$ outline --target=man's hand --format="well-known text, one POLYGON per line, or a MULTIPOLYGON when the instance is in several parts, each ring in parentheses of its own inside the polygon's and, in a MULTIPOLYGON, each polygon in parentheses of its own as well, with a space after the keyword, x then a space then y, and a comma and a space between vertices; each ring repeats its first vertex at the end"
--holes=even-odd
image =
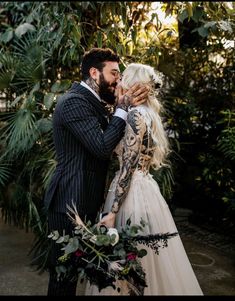
POLYGON ((128 90, 126 91, 125 92, 121 86, 118 86, 117 91, 117 105, 119 106, 123 105, 127 107, 131 105, 132 106, 136 106, 144 103, 147 101, 147 97, 150 90, 149 85, 136 83, 128 90))

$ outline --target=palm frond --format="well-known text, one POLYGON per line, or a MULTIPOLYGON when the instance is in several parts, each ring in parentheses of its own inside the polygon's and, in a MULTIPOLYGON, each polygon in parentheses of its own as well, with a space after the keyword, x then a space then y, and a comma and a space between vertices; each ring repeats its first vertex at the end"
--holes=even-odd
POLYGON ((0 90, 3 90, 9 87, 14 78, 19 61, 12 55, 8 53, 4 53, 2 50, 0 53, 0 90))
POLYGON ((37 227, 33 228, 35 235, 35 237, 30 249, 28 255, 30 258, 30 266, 40 273, 41 274, 42 273, 47 269, 48 265, 48 258, 50 250, 50 248, 52 245, 48 238, 48 231, 47 214, 45 210, 41 210, 40 213, 40 227, 36 226, 37 227))
POLYGON ((9 164, 5 163, 0 163, 0 186, 4 186, 7 181, 12 174, 12 168, 9 164))
POLYGON ((223 153, 225 157, 233 161, 235 161, 235 127, 231 127, 223 131, 220 137, 219 138, 217 146, 219 150, 223 153))
POLYGON ((162 167, 162 168, 158 170, 153 172, 153 177, 157 182, 164 197, 164 198, 169 200, 172 196, 172 187, 174 183, 174 178, 172 168, 169 166, 165 166, 167 167, 162 167))
POLYGON ((26 106, 19 109, 16 113, 12 114, 8 120, 8 125, 7 123, 6 129, 3 135, 6 137, 7 145, 7 152, 8 156, 12 157, 21 153, 29 150, 33 145, 38 138, 39 134, 37 127, 35 123, 36 119, 34 112, 26 106))
POLYGON ((48 162, 48 166, 50 167, 46 170, 43 181, 43 186, 45 190, 48 186, 54 171, 56 167, 57 161, 55 159, 51 159, 48 162))

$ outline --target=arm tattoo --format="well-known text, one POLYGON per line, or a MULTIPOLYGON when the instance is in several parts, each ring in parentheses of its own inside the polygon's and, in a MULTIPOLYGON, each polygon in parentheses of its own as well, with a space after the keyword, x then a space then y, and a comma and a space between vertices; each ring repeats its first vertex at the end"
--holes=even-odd
POLYGON ((114 213, 118 212, 121 205, 125 199, 129 190, 131 179, 134 171, 138 163, 141 151, 142 145, 143 137, 146 131, 146 125, 142 116, 137 110, 133 110, 128 114, 125 135, 123 139, 123 148, 122 161, 122 165, 118 182, 115 193, 115 197, 111 211, 114 213))

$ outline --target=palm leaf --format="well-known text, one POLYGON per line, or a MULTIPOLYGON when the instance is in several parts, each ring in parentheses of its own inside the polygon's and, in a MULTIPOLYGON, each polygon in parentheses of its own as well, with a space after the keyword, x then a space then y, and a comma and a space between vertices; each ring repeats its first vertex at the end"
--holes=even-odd
POLYGON ((30 107, 26 105, 21 107, 17 112, 10 116, 4 135, 6 136, 7 146, 7 152, 10 157, 20 154, 21 152, 25 152, 29 150, 34 144, 39 136, 39 132, 36 125, 36 118, 34 113, 30 107))
POLYGON ((159 185, 161 191, 165 199, 170 199, 172 196, 172 187, 174 183, 174 178, 172 168, 169 166, 165 167, 162 167, 162 168, 158 170, 153 172, 153 177, 157 182, 159 185))
POLYGON ((12 174, 12 169, 9 164, 4 163, 0 163, 0 185, 3 186, 4 186, 7 181, 12 174))
POLYGON ((18 64, 19 63, 17 59, 8 53, 3 53, 3 51, 1 51, 0 54, 0 90, 3 90, 10 87, 11 82, 12 82, 15 75, 18 64))
POLYGON ((235 161, 235 127, 231 128, 229 128, 223 131, 219 139, 217 146, 219 150, 223 153, 225 157, 233 161, 235 161))
POLYGON ((46 171, 43 182, 43 185, 45 189, 48 187, 50 181, 54 171, 56 167, 57 161, 53 159, 52 159, 48 161, 49 168, 46 171))

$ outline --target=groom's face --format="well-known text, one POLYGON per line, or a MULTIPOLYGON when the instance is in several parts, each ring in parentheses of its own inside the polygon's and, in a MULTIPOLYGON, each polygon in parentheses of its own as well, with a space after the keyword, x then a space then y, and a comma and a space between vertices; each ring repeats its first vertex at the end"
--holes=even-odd
POLYGON ((115 94, 116 89, 117 85, 120 80, 120 71, 119 66, 117 62, 106 62, 105 65, 99 75, 99 93, 101 98, 109 104, 114 104, 116 99, 115 94))

